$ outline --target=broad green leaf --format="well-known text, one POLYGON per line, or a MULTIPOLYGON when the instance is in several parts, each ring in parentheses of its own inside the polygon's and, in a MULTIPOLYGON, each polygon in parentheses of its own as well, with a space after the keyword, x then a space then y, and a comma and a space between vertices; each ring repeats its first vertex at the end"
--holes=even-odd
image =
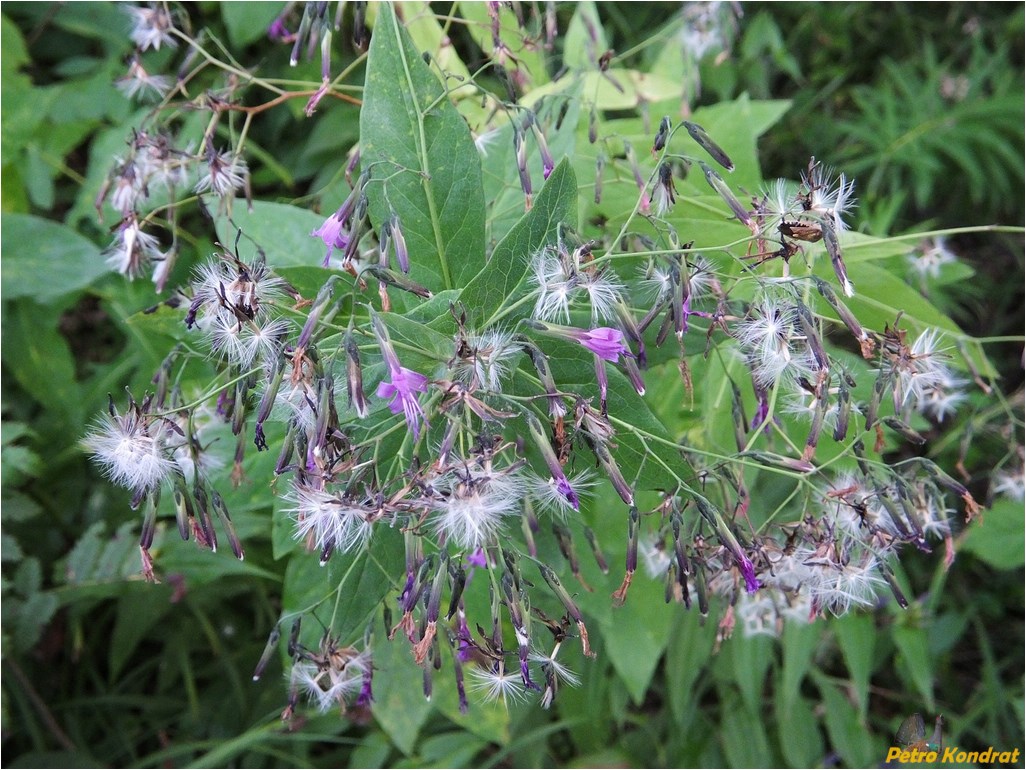
MULTIPOLYGON (((15 650, 24 654, 33 648, 38 642, 44 628, 56 612, 60 604, 52 591, 35 591, 25 597, 24 601, 10 598, 4 603, 4 628, 14 629, 12 634, 15 650), (17 618, 11 622, 7 617, 8 612, 7 602, 12 604, 17 613, 17 618)), ((30 562, 23 560, 22 565, 30 562)))
POLYGON ((421 756, 427 767, 443 768, 467 767, 471 765, 475 756, 486 747, 486 743, 479 738, 465 732, 452 731, 430 737, 426 739, 420 749, 421 756))
POLYGON ((678 612, 671 629, 670 640, 666 656, 667 680, 669 687, 669 698, 671 710, 677 723, 683 722, 685 714, 697 703, 699 693, 696 689, 696 685, 711 654, 716 640, 717 625, 708 618, 704 618, 695 610, 678 612))
MULTIPOLYGON (((23 37, 17 26, 5 15, 1 15, 0 20, 0 73, 2 73, 4 86, 9 86, 12 78, 17 78, 21 67, 30 62, 30 57, 23 37)), ((21 77, 27 80, 27 76, 23 75, 21 77)))
POLYGON ((260 39, 266 35, 268 27, 282 9, 274 3, 252 2, 231 2, 220 5, 221 15, 227 29, 229 38, 232 44, 241 48, 260 39))
MULTIPOLYGON (((8 488, 6 477, 4 483, 5 488, 0 507, 3 512, 3 518, 8 522, 25 522, 42 514, 44 509, 38 502, 26 495, 8 488)), ((4 460, 6 464, 6 454, 4 460)))
MULTIPOLYGON (((453 84, 464 83, 471 79, 471 74, 446 34, 427 0, 418 0, 414 2, 406 2, 401 6, 403 17, 403 26, 417 49, 431 54, 436 76, 441 77, 443 71, 453 84)), ((474 89, 467 89, 462 92, 467 96, 476 95, 474 89)))
MULTIPOLYGON (((84 406, 79 385, 76 380, 75 365, 66 341, 56 328, 56 319, 52 317, 52 309, 42 307, 31 302, 23 301, 7 304, 3 317, 3 360, 5 365, 29 395, 41 404, 58 414, 67 416, 70 425, 81 426, 84 421, 84 406)), ((4 266, 9 261, 5 251, 4 266)), ((72 436, 70 442, 79 437, 72 436)))
POLYGON ((354 749, 350 759, 350 766, 362 768, 383 768, 387 766, 389 755, 391 751, 391 745, 387 737, 383 732, 369 731, 361 739, 354 749))
POLYGON ((150 631, 171 609, 172 605, 169 599, 172 590, 167 586, 153 586, 140 582, 122 585, 122 593, 117 602, 117 615, 109 641, 108 658, 111 680, 117 680, 135 650, 150 631))
MULTIPOLYGON (((609 659, 622 687, 636 705, 641 703, 670 639, 674 613, 683 609, 665 604, 664 587, 662 578, 650 579, 642 569, 636 573, 625 603, 621 606, 613 606, 612 594, 621 584, 626 551, 627 508, 606 483, 596 490, 594 498, 582 503, 582 522, 608 537, 602 538, 603 551, 610 566, 609 574, 603 574, 598 568, 577 522, 570 522, 582 575, 592 590, 584 590, 566 567, 562 569, 563 584, 570 591, 576 591, 575 601, 587 616, 592 645, 602 660, 609 659)), ((539 556, 550 564, 565 565, 565 561, 547 540, 539 543, 539 556)), ((593 660, 584 658, 580 664, 587 681, 595 674, 593 660)))
POLYGON ((24 553, 16 539, 6 534, 0 534, 0 561, 5 562, 18 562, 24 558, 24 553))
POLYGON ((589 0, 575 4, 574 14, 566 31, 564 41, 564 66, 579 70, 598 69, 598 59, 610 48, 595 4, 589 0))
MULTIPOLYGON (((378 723, 400 751, 409 756, 413 751, 420 731, 430 714, 433 705, 425 699, 421 686, 417 686, 424 672, 415 663, 412 657, 410 644, 400 632, 391 642, 384 633, 377 633, 375 637, 373 656, 375 672, 373 683, 374 692, 373 713, 378 723)), ((449 673, 444 669, 439 675, 449 673)))
MULTIPOLYGON (((663 582, 639 579, 632 586, 627 600, 622 607, 613 608, 611 614, 599 621, 599 630, 605 643, 606 653, 612 657, 613 665, 636 705, 641 705, 668 641, 672 612, 680 608, 665 605, 663 582)), ((610 592, 604 592, 599 600, 610 603, 610 592)))
POLYGON ((822 630, 818 624, 785 623, 781 646, 783 655, 783 661, 779 681, 779 709, 788 712, 797 701, 802 683, 813 662, 813 658, 822 636, 822 630))
POLYGON ((833 621, 832 625, 851 677, 852 692, 858 702, 860 718, 865 720, 867 715, 869 692, 869 682, 872 668, 874 645, 876 634, 875 623, 871 616, 858 613, 850 613, 833 621))
POLYGON ((883 754, 878 754, 879 749, 864 721, 860 720, 856 711, 835 684, 823 674, 814 671, 814 677, 821 694, 825 709, 824 718, 831 746, 840 756, 846 766, 853 767, 868 767, 882 760, 883 754))
POLYGON ((460 300, 470 315, 472 325, 478 324, 485 329, 495 320, 495 315, 503 306, 507 307, 522 296, 519 288, 528 270, 530 257, 545 246, 555 243, 559 226, 575 224, 576 214, 577 182, 572 167, 566 159, 558 164, 535 201, 534 207, 505 235, 492 252, 487 264, 467 285, 460 294, 460 300))
POLYGON ((1024 516, 1021 502, 1005 498, 998 498, 984 516, 982 521, 970 527, 961 544, 961 550, 971 553, 996 569, 1010 570, 1021 568, 1024 563, 1023 536, 1024 528, 1024 516))
MULTIPOLYGON (((443 665, 441 670, 434 672, 433 685, 432 706, 464 731, 488 742, 504 746, 510 742, 511 723, 515 709, 508 709, 499 701, 488 702, 484 700, 471 688, 472 680, 468 680, 472 668, 471 664, 464 664, 465 685, 468 689, 469 708, 466 714, 459 712, 459 700, 453 667, 448 652, 443 651, 442 655, 443 665)), ((397 637, 393 643, 405 648, 406 644, 397 637)), ((526 712, 534 708, 535 704, 527 704, 522 707, 526 712)), ((406 687, 412 687, 420 694, 420 689, 414 686, 412 682, 406 681, 406 687)), ((405 654, 409 655, 408 649, 405 654)))
POLYGON ((118 54, 131 48, 132 44, 129 34, 132 27, 132 20, 130 15, 121 5, 104 2, 82 2, 72 4, 62 9, 61 13, 53 15, 53 23, 62 28, 83 37, 95 39, 102 42, 110 59, 117 61, 121 58, 118 54))
POLYGON ((363 107, 361 112, 362 164, 371 170, 372 178, 367 188, 371 220, 378 227, 396 213, 411 257, 411 279, 435 292, 464 285, 485 263, 484 202, 479 158, 467 125, 442 90, 389 6, 377 19, 370 48, 363 107))
MULTIPOLYGON (((625 375, 612 364, 605 364, 608 381, 607 405, 610 418, 616 433, 611 446, 612 454, 625 480, 638 489, 671 490, 678 486, 677 480, 690 474, 673 440, 625 375)), ((544 346, 555 383, 566 392, 581 393, 597 409, 599 395, 594 366, 594 356, 576 343, 545 339, 544 346)), ((514 376, 514 391, 523 396, 538 395, 538 383, 521 369, 514 376)), ((585 450, 581 457, 590 457, 585 450)))
POLYGON ((28 296, 40 303, 45 303, 85 287, 98 277, 110 271, 96 245, 62 224, 31 215, 10 213, 2 216, 0 242, 3 258, 1 264, 4 300, 28 296))
POLYGON ((439 365, 449 360, 453 354, 453 342, 451 337, 434 330, 405 316, 394 313, 381 313, 379 316, 388 329, 390 338, 403 365, 412 369, 423 369, 423 373, 432 376, 439 365), (412 360, 418 361, 417 365, 408 362, 412 360))
POLYGON ((777 696, 775 712, 778 740, 782 754, 790 767, 812 767, 820 765, 823 758, 823 742, 818 723, 812 707, 807 699, 802 697, 793 698, 785 705, 781 697, 782 693, 779 689, 775 694, 777 696))
POLYGON ((736 633, 724 646, 720 653, 720 660, 717 661, 718 667, 729 668, 729 672, 720 671, 720 676, 727 672, 740 691, 743 704, 750 714, 760 714, 763 708, 764 684, 775 646, 774 640, 763 635, 747 637, 736 633))
POLYGON ((294 553, 305 552, 305 548, 295 537, 295 523, 290 514, 293 504, 282 496, 276 495, 274 501, 274 508, 272 516, 271 530, 272 555, 275 560, 279 560, 285 556, 294 553))
MULTIPOLYGON (((487 225, 489 242, 502 240, 524 215, 526 202, 520 179, 515 151, 513 124, 508 122, 488 132, 482 139, 482 167, 486 203, 489 213, 487 225)), ((538 128, 544 137, 554 162, 559 165, 565 158, 576 164, 577 137, 579 129, 581 83, 577 82, 554 91, 551 96, 533 102, 533 109, 538 128)), ((524 133, 527 169, 531 179, 533 192, 537 195, 543 176, 544 167, 539 144, 532 129, 524 133)), ((574 219, 566 223, 576 227, 576 210, 574 219)))
MULTIPOLYGON (((536 87, 548 82, 548 72, 545 58, 546 54, 540 45, 525 45, 525 33, 518 23, 516 15, 508 6, 499 3, 499 39, 510 50, 515 52, 516 61, 506 61, 507 69, 514 69, 523 75, 529 87, 536 87)), ((468 21, 467 29, 473 39, 485 54, 496 59, 489 14, 487 4, 471 0, 459 2, 459 14, 468 21)))
MULTIPOLYGON (((271 268, 284 267, 318 266, 323 264, 326 252, 324 241, 310 234, 323 224, 326 217, 305 209, 281 203, 253 201, 252 212, 244 205, 236 205, 231 221, 224 220, 219 224, 218 231, 221 243, 228 249, 233 248, 238 228, 242 230, 242 237, 239 243, 240 255, 244 261, 252 261, 260 251, 266 256, 267 263, 271 268)), ((324 270, 324 280, 331 272, 324 270)))
POLYGON ((913 287, 892 273, 866 261, 848 265, 848 274, 855 287, 855 297, 844 298, 833 274, 829 259, 824 254, 817 258, 815 272, 829 281, 840 299, 844 301, 866 328, 882 331, 885 325, 893 325, 899 311, 905 324, 914 324, 918 330, 932 327, 963 337, 963 333, 949 317, 935 307, 913 287))
POLYGON ((397 532, 386 527, 377 527, 368 547, 355 552, 333 554, 326 567, 319 566, 317 553, 309 553, 291 558, 286 569, 283 593, 283 611, 286 616, 308 613, 316 609, 323 622, 345 643, 362 636, 372 615, 403 573, 403 557, 402 538, 397 532))
POLYGON ((191 541, 181 541, 174 521, 165 519, 160 521, 166 535, 161 549, 152 548, 157 569, 168 573, 177 572, 188 575, 191 583, 195 585, 217 582, 231 576, 244 576, 250 578, 265 578, 277 584, 280 580, 280 575, 261 567, 252 560, 239 560, 233 554, 219 521, 214 524, 219 544, 217 552, 213 552, 191 541))
POLYGON ((743 708, 734 696, 725 698, 721 707, 723 716, 720 731, 720 741, 729 766, 751 768, 774 766, 764 724, 766 720, 762 713, 743 708))
POLYGON ((933 675, 934 667, 929 651, 926 629, 911 625, 895 626, 892 632, 892 637, 898 649, 897 666, 899 673, 903 673, 921 697, 925 709, 932 712, 935 708, 933 689, 933 675))
MULTIPOLYGON (((60 582, 70 586, 76 586, 94 583, 118 583, 139 573, 138 540, 134 533, 135 524, 131 522, 121 525, 114 534, 108 536, 103 522, 97 522, 88 528, 59 567, 60 582)), ((63 591, 60 596, 66 598, 63 591)))

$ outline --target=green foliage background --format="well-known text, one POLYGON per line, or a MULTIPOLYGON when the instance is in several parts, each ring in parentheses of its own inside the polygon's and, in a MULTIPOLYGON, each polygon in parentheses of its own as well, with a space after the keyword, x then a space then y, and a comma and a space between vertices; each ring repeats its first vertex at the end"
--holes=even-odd
MULTIPOLYGON (((254 683, 249 678, 281 606, 301 606, 306 598, 289 594, 317 564, 278 560, 291 546, 290 532, 267 532, 266 490, 241 487, 228 502, 248 551, 245 563, 210 556, 169 536, 162 544, 161 568, 189 578, 153 586, 138 581, 137 523, 126 496, 100 479, 77 445, 90 420, 126 383, 140 393, 181 329, 170 313, 138 314, 155 302, 151 286, 107 274, 100 253, 109 236, 96 220, 92 199, 139 112, 112 87, 130 49, 124 12, 108 3, 5 3, 0 42, 2 165, 3 753, 7 766, 502 766, 872 765, 880 761, 901 719, 915 711, 946 716, 945 742, 968 748, 1023 746, 1023 518, 1020 504, 996 500, 983 526, 962 539, 955 567, 945 573, 936 554, 912 557, 899 579, 914 604, 786 630, 781 641, 741 635, 718 644, 715 624, 663 604, 661 585, 638 585, 625 608, 611 609, 603 575, 585 572, 598 590, 580 601, 599 627, 597 661, 573 661, 583 687, 563 690, 553 711, 474 707, 468 718, 457 714, 452 684, 439 681, 430 705, 407 682, 420 676, 405 647, 381 644, 373 720, 311 715, 300 730, 285 732, 278 721, 286 687, 273 672, 254 683)), ((861 231, 876 235, 975 224, 1023 225, 1023 12, 1020 6, 949 4, 942 14, 918 4, 751 4, 744 4, 731 58, 702 61, 701 122, 716 136, 728 137, 742 183, 795 174, 812 154, 859 178, 861 231), (956 103, 938 95, 951 78, 966 94, 956 103)), ((301 288, 323 252, 308 234, 322 218, 298 207, 337 207, 345 151, 359 135, 397 122, 386 100, 372 110, 335 103, 314 121, 301 119, 301 104, 268 113, 249 138, 257 206, 235 220, 257 242, 274 239, 289 258, 282 273, 301 288)), ((1023 328, 1022 236, 985 235, 953 239, 977 276, 969 286, 959 275, 935 288, 930 301, 977 336, 1019 335, 1023 328)), ((269 50, 262 38, 278 4, 202 3, 188 8, 194 27, 207 26, 238 56, 258 50, 268 70, 285 68, 288 49, 269 50)), ((660 76, 660 31, 676 5, 608 3, 594 7, 613 49, 635 52, 639 69, 660 76)), ((987 348, 1010 400, 1022 412, 1021 342, 987 348)), ((1003 460, 999 439, 977 435, 966 461, 984 498, 986 471, 1003 460)), ((510 247, 539 238, 568 205, 547 187, 537 204, 551 219, 510 233, 510 247)), ((571 156, 578 179, 594 172, 594 150, 569 133, 553 142, 553 151, 571 156)), ((223 237, 197 216, 187 248, 201 258, 223 237)), ((482 162, 485 190, 510 164, 508 142, 482 162)), ((645 148, 639 120, 611 109, 608 116, 645 148)), ((681 230, 699 229, 710 214, 681 207, 681 230)), ((938 442, 940 456, 953 463, 961 436, 955 430, 938 442)), ((455 40, 466 62, 487 42, 468 34, 455 40)), ((572 7, 560 7, 560 27, 573 51, 572 7)), ((335 558, 331 577, 344 581, 352 564, 335 558)), ((418 45, 437 33, 427 26, 408 30, 418 45)), ((317 63, 300 62, 300 76, 316 81, 317 63)), ((566 166, 548 181, 555 189, 573 175, 566 166)), ((496 240, 517 220, 492 220, 496 240)), ((439 259, 438 290, 452 286, 439 259)), ((491 287, 481 286, 479 307, 488 308, 491 287)), ((411 189, 409 216, 423 208, 411 189)), ((484 12, 465 3, 467 17, 484 12)))

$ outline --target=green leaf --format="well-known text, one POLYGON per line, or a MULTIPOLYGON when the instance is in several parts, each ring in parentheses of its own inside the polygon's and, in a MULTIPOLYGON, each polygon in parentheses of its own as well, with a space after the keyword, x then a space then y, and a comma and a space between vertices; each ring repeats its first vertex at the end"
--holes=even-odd
POLYGON ((892 631, 892 637, 898 649, 897 666, 899 673, 903 673, 922 698, 925 708, 931 712, 935 710, 933 687, 933 668, 928 642, 926 630, 915 626, 896 626, 892 631))
POLYGON ((351 553, 335 553, 325 567, 319 566, 317 553, 308 553, 291 559, 286 570, 283 592, 283 610, 286 615, 310 612, 327 599, 332 599, 324 616, 324 623, 333 618, 331 629, 344 643, 363 635, 370 617, 403 573, 403 552, 402 539, 397 531, 378 526, 367 548, 351 553))
POLYGON ((377 634, 373 652, 374 668, 374 699, 372 709, 377 722, 399 750, 408 755, 413 752, 419 733, 431 712, 432 704, 426 700, 419 684, 423 672, 413 661, 410 645, 400 633, 390 642, 384 633, 377 634))
POLYGON ((371 220, 379 227, 394 212, 398 216, 411 258, 411 279, 435 292, 461 286, 481 270, 485 262, 485 215, 480 160, 467 126, 403 30, 390 5, 378 16, 371 42, 361 118, 362 164, 373 171, 367 190, 371 220))
POLYGON ((229 39, 234 46, 243 47, 258 40, 266 34, 268 27, 282 9, 277 4, 260 2, 233 2, 220 4, 221 15, 227 30, 229 39))
POLYGON ((961 550, 971 553, 997 569, 1010 570, 1022 568, 1024 564, 1024 551, 1022 546, 1024 534, 1024 520, 1022 503, 1004 498, 997 498, 981 522, 970 527, 961 545, 961 550))
POLYGON ((7 562, 16 562, 24 558, 24 553, 16 539, 6 534, 0 533, 0 561, 7 562))
POLYGON ((821 630, 818 624, 785 623, 781 646, 783 653, 783 662, 780 677, 778 707, 778 713, 789 712, 797 701, 802 683, 813 662, 813 657, 821 639, 821 630))
POLYGON ((135 650, 148 633, 173 607, 168 599, 171 591, 167 586, 154 586, 137 582, 122 586, 122 594, 117 603, 117 618, 110 638, 108 651, 111 679, 116 681, 135 650))
POLYGON ((465 732, 449 732, 433 736, 424 741, 420 752, 426 766, 436 768, 446 768, 467 767, 472 765, 474 757, 486 747, 486 743, 479 738, 465 732))
POLYGON ((48 302, 85 287, 98 277, 110 271, 96 245, 62 224, 27 214, 4 213, 0 226, 0 249, 3 253, 3 259, 0 263, 5 300, 21 297, 31 297, 41 304, 48 302))
POLYGON ((363 736, 355 747, 350 758, 350 766, 362 768, 383 768, 387 766, 391 747, 387 737, 381 732, 370 731, 363 736))
MULTIPOLYGON (((640 705, 643 701, 657 666, 668 643, 672 608, 665 604, 663 587, 660 581, 638 580, 632 586, 628 599, 624 605, 613 609, 611 613, 598 621, 607 652, 611 657, 613 665, 635 704, 640 705)), ((599 597, 604 602, 611 602, 608 592, 599 597)))
MULTIPOLYGON (((515 67, 534 87, 548 82, 545 50, 540 45, 525 45, 524 32, 511 8, 504 4, 498 6, 499 24, 499 38, 509 50, 516 51, 515 67)), ((459 15, 467 21, 467 29, 473 39, 487 56, 492 57, 495 52, 488 7, 486 3, 471 0, 459 2, 459 15)))
MULTIPOLYGON (((237 228, 241 228, 243 234, 239 244, 240 255, 244 261, 251 261, 256 255, 255 250, 262 251, 270 267, 315 267, 323 264, 326 248, 321 239, 310 235, 322 225, 326 217, 303 208, 281 203, 254 201, 251 212, 246 206, 237 206, 230 221, 224 221, 219 228, 221 243, 230 249, 234 245, 237 228)), ((331 272, 324 270, 324 280, 331 272)))
POLYGON ((692 610, 678 614, 672 628, 666 656, 666 661, 670 706, 675 720, 679 723, 683 722, 686 713, 697 703, 698 695, 695 685, 711 655, 716 638, 716 624, 701 616, 698 612, 692 610))
POLYGON ((776 764, 771 757, 768 739, 763 724, 764 720, 761 714, 741 707, 735 696, 726 700, 722 707, 722 719, 720 736, 728 767, 769 767, 776 764))
POLYGON ((765 679, 773 654, 774 640, 765 636, 744 637, 736 634, 724 647, 720 654, 723 662, 717 661, 720 666, 729 667, 729 676, 740 690, 743 704, 749 713, 754 715, 761 714, 765 679))
POLYGON ((85 531, 58 569, 64 583, 71 586, 99 583, 119 582, 139 572, 138 540, 133 534, 134 523, 124 523, 114 535, 107 535, 104 522, 96 522, 85 531))
POLYGON ((609 47, 607 39, 594 2, 587 0, 576 4, 573 16, 567 29, 564 41, 564 65, 570 68, 581 70, 597 69, 599 57, 606 52, 609 47))
POLYGON ((782 696, 782 692, 778 690, 775 711, 777 726, 778 741, 783 755, 790 767, 811 767, 820 765, 823 758, 823 742, 816 717, 808 700, 801 697, 790 699, 785 707, 782 696))
POLYGON ((879 754, 865 722, 861 720, 853 707, 831 680, 818 672, 814 672, 814 677, 820 690, 825 708, 825 721, 831 746, 840 756, 847 767, 867 767, 880 762, 883 753, 879 754))
MULTIPOLYGON (((494 744, 505 745, 510 742, 511 711, 504 707, 499 701, 486 702, 472 692, 468 692, 469 706, 466 714, 459 712, 459 698, 452 665, 447 657, 448 653, 443 652, 443 665, 441 671, 434 672, 432 704, 436 710, 468 733, 494 744)), ((466 679, 472 666, 465 665, 463 670, 465 678, 465 686, 469 684, 466 679)), ((420 692, 411 682, 407 682, 406 686, 420 692)), ((397 638, 395 643, 401 646, 406 646, 397 638)), ((526 705, 522 709, 529 710, 534 706, 526 705)))
MULTIPOLYGON (((57 611, 59 604, 57 599, 52 592, 34 592, 21 604, 18 621, 13 625, 14 629, 13 637, 16 650, 23 653, 35 647, 41 636, 43 629, 57 611)), ((5 622, 5 627, 12 627, 5 622)))
POLYGON ((537 198, 531 211, 524 215, 495 247, 486 266, 473 278, 460 295, 460 300, 470 315, 473 326, 475 322, 483 329, 491 324, 497 311, 506 303, 513 303, 523 292, 517 291, 528 271, 530 256, 547 245, 555 243, 559 226, 576 224, 577 179, 568 160, 563 160, 555 168, 537 198))
POLYGON ((874 619, 868 615, 857 613, 850 613, 845 616, 834 620, 832 625, 851 677, 851 690, 858 702, 860 718, 865 720, 867 716, 870 677, 872 670, 873 655, 876 632, 874 619))
MULTIPOLYGON (((7 304, 3 317, 3 361, 15 378, 36 401, 57 413, 68 417, 69 425, 80 426, 84 423, 84 404, 76 378, 74 361, 65 339, 57 330, 52 308, 44 308, 27 301, 7 304)), ((4 266, 9 261, 5 252, 4 266)), ((71 442, 79 437, 71 436, 71 442)))

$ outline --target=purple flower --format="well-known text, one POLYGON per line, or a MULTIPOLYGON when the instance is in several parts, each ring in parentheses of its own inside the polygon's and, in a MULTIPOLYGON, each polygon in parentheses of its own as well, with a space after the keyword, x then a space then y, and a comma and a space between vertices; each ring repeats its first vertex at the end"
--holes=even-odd
POLYGON ((328 217, 320 228, 312 232, 310 236, 322 238, 327 248, 324 266, 328 266, 333 247, 346 252, 354 238, 353 227, 354 213, 358 224, 361 217, 357 212, 362 198, 365 179, 362 175, 356 185, 335 213, 328 217))
POLYGON ((760 587, 760 582, 755 575, 755 571, 754 566, 750 560, 742 554, 737 559, 739 567, 745 580, 746 589, 749 594, 754 594, 760 587))
POLYGON ((467 564, 471 567, 478 567, 483 568, 487 567, 487 559, 483 548, 479 547, 467 557, 467 564))
POLYGON ((369 706, 374 700, 372 688, 373 666, 369 666, 364 672, 363 671, 361 689, 356 702, 356 706, 369 706))
POLYGON ((323 264, 326 268, 329 263, 333 248, 345 250, 349 242, 350 234, 344 228, 344 220, 340 217, 341 209, 327 218, 320 228, 312 232, 311 236, 321 238, 327 247, 325 259, 323 264))
POLYGON ((378 397, 390 400, 389 407, 393 415, 403 411, 408 426, 415 438, 419 438, 420 425, 424 418, 424 413, 417 399, 416 393, 426 392, 428 378, 422 374, 398 365, 398 361, 389 360, 390 381, 382 381, 375 392, 378 397))
POLYGON ((269 26, 267 30, 268 37, 272 40, 278 42, 285 42, 293 35, 287 28, 283 18, 279 15, 269 26))
POLYGON ((556 490, 569 502, 575 511, 579 511, 579 507, 580 503, 578 495, 572 487, 569 481, 563 472, 559 470, 558 475, 554 476, 556 490))
POLYGON ((629 351, 623 341, 623 335, 621 331, 608 327, 600 327, 587 331, 580 331, 573 334, 574 339, 596 355, 605 360, 617 363, 621 354, 628 355, 629 351))

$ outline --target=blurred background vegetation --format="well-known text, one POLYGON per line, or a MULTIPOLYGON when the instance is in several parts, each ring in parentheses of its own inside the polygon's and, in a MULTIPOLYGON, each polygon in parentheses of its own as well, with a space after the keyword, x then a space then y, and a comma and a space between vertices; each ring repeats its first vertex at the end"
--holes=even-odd
MULTIPOLYGON (((53 260, 55 289, 26 297, 20 277, 3 271, 3 605, 2 748, 5 766, 494 766, 588 765, 623 766, 877 764, 902 717, 917 711, 947 718, 945 741, 970 749, 1023 747, 1023 519, 1006 531, 988 524, 963 545, 953 570, 945 572, 936 553, 909 558, 902 578, 916 601, 904 614, 886 610, 785 631, 782 642, 736 635, 711 657, 716 624, 699 625, 694 615, 673 618, 669 645, 644 700, 634 703, 605 655, 589 666, 584 687, 565 692, 554 712, 516 711, 508 745, 492 745, 437 716, 403 752, 368 718, 311 717, 300 731, 285 733, 277 720, 286 688, 274 674, 255 684, 249 678, 274 620, 281 576, 266 539, 248 538, 246 569, 191 579, 188 587, 121 580, 137 571, 136 522, 126 499, 88 466, 77 444, 88 422, 127 381, 142 386, 153 362, 124 350, 133 333, 125 318, 154 301, 151 288, 70 270, 76 254, 96 260, 108 237, 92 209, 92 198, 136 108, 111 87, 131 49, 125 15, 113 3, 4 3, 2 38, 3 212, 31 213, 70 225, 83 236, 53 260)), ((738 97, 791 99, 792 107, 761 143, 764 177, 792 176, 814 155, 858 180, 857 229, 877 234, 988 224, 1023 225, 1023 6, 997 3, 751 3, 739 3, 729 54, 703 59, 699 105, 738 97)), ((1021 335, 1024 328, 1022 236, 969 234, 950 237, 949 246, 976 270, 976 280, 934 287, 931 298, 974 336, 1021 335)), ((293 112, 270 113, 252 128, 254 192, 287 189, 294 199, 320 187, 339 165, 320 150, 323 132, 356 140, 356 109, 339 107, 328 121, 296 121, 293 112)), ((257 13, 269 23, 280 7, 206 2, 186 6, 194 28, 209 26, 244 63, 258 56, 268 71, 284 71, 289 49, 271 49, 239 16, 257 13)), ((614 50, 656 59, 645 37, 681 8, 665 3, 599 4, 614 50)), ((1004 458, 1005 437, 982 430, 973 435, 966 462, 978 498, 987 499, 986 473, 1004 458)), ((1022 344, 989 346, 1007 396, 1022 413, 1022 344)), ((955 464, 961 435, 940 443, 942 465, 955 464)), ((316 63, 303 63, 299 75, 317 80, 316 63)), ((12 238, 33 235, 4 228, 4 249, 12 238)), ((573 9, 560 6, 561 30, 573 9)))

